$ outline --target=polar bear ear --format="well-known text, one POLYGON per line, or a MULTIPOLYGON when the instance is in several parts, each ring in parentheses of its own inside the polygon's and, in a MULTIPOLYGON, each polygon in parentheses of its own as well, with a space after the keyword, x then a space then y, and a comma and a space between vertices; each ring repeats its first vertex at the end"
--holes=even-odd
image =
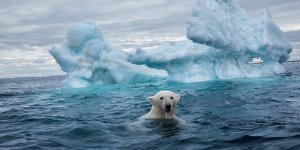
POLYGON ((178 102, 180 99, 180 95, 178 94, 176 94, 177 100, 178 102))
POLYGON ((150 103, 152 103, 155 99, 155 97, 153 96, 151 96, 147 98, 150 103))

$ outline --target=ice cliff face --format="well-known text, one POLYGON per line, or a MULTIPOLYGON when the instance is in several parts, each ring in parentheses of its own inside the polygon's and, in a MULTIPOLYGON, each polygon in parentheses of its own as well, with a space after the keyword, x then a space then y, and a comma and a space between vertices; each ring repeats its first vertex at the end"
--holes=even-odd
POLYGON ((91 22, 86 22, 76 25, 69 29, 66 42, 59 46, 51 48, 50 52, 64 72, 68 73, 66 84, 72 87, 82 87, 91 84, 135 83, 140 82, 148 82, 160 80, 167 80, 179 82, 195 82, 218 79, 240 78, 244 78, 275 75, 284 72, 284 67, 280 64, 287 60, 292 49, 291 45, 282 32, 272 20, 269 12, 266 8, 257 22, 253 20, 239 6, 234 0, 199 0, 193 12, 192 18, 188 24, 187 33, 188 40, 172 44, 165 43, 158 47, 151 50, 146 50, 138 49, 134 52, 127 54, 120 50, 109 45, 95 23, 91 22), (265 64, 257 65, 249 63, 254 58, 262 58, 265 64))

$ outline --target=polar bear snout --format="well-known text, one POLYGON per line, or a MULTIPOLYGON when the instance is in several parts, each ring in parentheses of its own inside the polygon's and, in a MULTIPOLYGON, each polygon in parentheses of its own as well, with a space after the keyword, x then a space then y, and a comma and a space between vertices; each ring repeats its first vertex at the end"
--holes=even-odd
POLYGON ((163 109, 164 111, 168 113, 169 112, 171 111, 172 105, 170 104, 166 104, 163 109))

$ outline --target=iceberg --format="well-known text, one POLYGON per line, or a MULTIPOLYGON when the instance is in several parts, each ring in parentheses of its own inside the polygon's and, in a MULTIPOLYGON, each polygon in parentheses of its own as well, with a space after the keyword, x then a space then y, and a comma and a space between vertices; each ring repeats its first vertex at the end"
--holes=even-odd
POLYGON ((125 53, 119 49, 112 47, 104 38, 101 32, 95 23, 87 20, 86 22, 75 25, 68 30, 67 35, 67 41, 61 45, 51 48, 49 52, 60 66, 62 70, 67 73, 67 77, 65 84, 70 87, 84 87, 93 84, 102 84, 125 83, 147 82, 159 80, 164 80, 168 78, 167 71, 150 68, 144 65, 139 65, 133 64, 127 61, 127 57, 125 53))
POLYGON ((289 54, 292 50, 291 44, 272 20, 268 9, 265 9, 261 15, 258 21, 252 20, 245 11, 241 9, 239 5, 234 0, 198 0, 191 20, 188 24, 187 33, 187 37, 195 43, 203 44, 232 53, 242 54, 248 57, 260 57, 265 61, 276 61, 281 63, 285 61, 289 58, 289 54))
POLYGON ((187 32, 188 41, 180 42, 176 44, 165 44, 155 49, 145 51, 138 49, 135 53, 130 55, 129 60, 134 63, 141 64, 145 64, 150 67, 160 69, 167 70, 169 75, 169 80, 180 82, 197 82, 217 79, 246 78, 275 75, 285 72, 282 63, 288 59, 292 49, 291 44, 272 20, 269 12, 266 8, 257 21, 252 20, 245 11, 241 9, 239 5, 234 0, 198 0, 191 19, 188 23, 187 32), (255 65, 249 62, 261 59, 264 63, 260 65, 255 65))
POLYGON ((54 47, 49 51, 61 68, 68 76, 65 82, 68 86, 75 87, 83 87, 92 84, 136 83, 164 80, 188 83, 219 79, 246 78, 276 75, 285 71, 282 63, 288 59, 293 48, 278 26, 274 23, 268 10, 264 10, 258 20, 251 19, 247 13, 233 0, 198 0, 192 14, 192 19, 188 22, 187 33, 187 40, 174 43, 163 43, 159 47, 148 50, 138 48, 134 51, 126 53, 120 49, 111 46, 104 38, 100 30, 95 23, 88 21, 75 25, 68 30, 66 43, 54 47), (261 63, 251 63, 258 60, 261 63))

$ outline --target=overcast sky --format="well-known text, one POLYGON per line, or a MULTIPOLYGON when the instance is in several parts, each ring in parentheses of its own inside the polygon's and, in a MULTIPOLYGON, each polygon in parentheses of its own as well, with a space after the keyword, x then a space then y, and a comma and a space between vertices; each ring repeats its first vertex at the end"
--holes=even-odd
MULTIPOLYGON (((155 46, 164 41, 177 41, 185 39, 186 31, 186 22, 190 19, 192 9, 197 0, 94 0, 47 0, 0 0, 0 78, 7 77, 36 76, 42 76, 62 74, 59 67, 48 52, 53 45, 62 43, 66 36, 66 30, 73 24, 89 20, 93 20, 98 24, 105 36, 112 45, 125 49, 129 49, 139 47, 148 47, 155 46)), ((253 18, 257 17, 264 7, 268 7, 272 15, 273 19, 281 28, 292 42, 295 50, 292 57, 298 57, 300 46, 300 0, 237 0, 240 4, 253 18)))

